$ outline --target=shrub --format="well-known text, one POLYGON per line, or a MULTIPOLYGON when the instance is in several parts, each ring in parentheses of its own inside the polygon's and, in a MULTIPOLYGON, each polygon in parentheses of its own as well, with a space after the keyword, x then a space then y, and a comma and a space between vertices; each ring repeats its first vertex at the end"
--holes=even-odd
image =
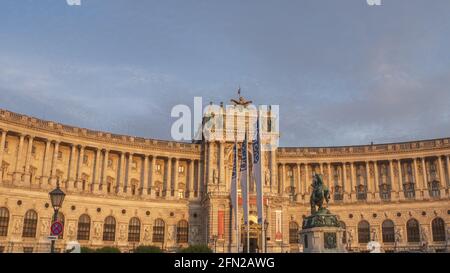
POLYGON ((138 246, 134 251, 134 253, 161 253, 163 252, 160 247, 154 246, 138 246))
POLYGON ((81 253, 95 253, 96 251, 95 249, 87 247, 81 247, 80 250, 81 253))
POLYGON ((206 245, 192 245, 188 247, 180 250, 179 253, 213 253, 213 251, 206 245))
POLYGON ((118 248, 112 247, 103 247, 98 249, 94 252, 99 253, 121 253, 121 252, 118 248))

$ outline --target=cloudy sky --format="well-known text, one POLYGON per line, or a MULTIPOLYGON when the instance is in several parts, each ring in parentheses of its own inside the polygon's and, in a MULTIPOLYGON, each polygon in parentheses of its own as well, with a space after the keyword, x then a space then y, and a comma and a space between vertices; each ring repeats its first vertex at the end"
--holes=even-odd
POLYGON ((382 0, 383 6, 369 7, 365 0, 281 0, 230 0, 222 1, 200 0, 155 1, 143 0, 81 0, 81 6, 68 6, 65 0, 3 0, 0 9, 0 108, 77 126, 159 139, 170 139, 170 128, 174 119, 170 117, 171 108, 177 104, 193 105, 193 96, 203 96, 204 103, 225 101, 235 96, 236 89, 240 84, 244 96, 259 104, 280 104, 281 146, 325 146, 389 142, 450 136, 450 0, 382 0))

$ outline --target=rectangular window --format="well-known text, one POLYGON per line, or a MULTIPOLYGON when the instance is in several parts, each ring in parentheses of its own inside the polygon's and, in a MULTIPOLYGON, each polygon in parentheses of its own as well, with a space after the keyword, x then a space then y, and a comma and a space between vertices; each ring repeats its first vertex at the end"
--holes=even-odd
POLYGON ((161 165, 160 164, 156 164, 155 166, 156 170, 157 173, 161 173, 161 165))
POLYGON ((83 164, 87 165, 88 163, 88 157, 89 156, 85 155, 83 157, 83 164))
POLYGON ((58 160, 62 160, 63 154, 60 150, 58 153, 58 160))
POLYGON ((184 169, 185 171, 184 166, 179 166, 178 169, 179 174, 180 173, 184 173, 184 169))

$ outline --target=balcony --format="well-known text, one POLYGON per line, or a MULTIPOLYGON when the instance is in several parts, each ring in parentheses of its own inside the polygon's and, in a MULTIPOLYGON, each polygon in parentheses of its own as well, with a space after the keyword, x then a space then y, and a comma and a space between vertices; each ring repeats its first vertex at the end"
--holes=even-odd
POLYGON ((404 195, 406 199, 415 199, 415 184, 412 182, 407 182, 409 183, 404 183, 403 186, 404 195))
POLYGON ((431 198, 436 198, 436 199, 440 198, 440 182, 436 180, 433 181, 428 183, 429 194, 431 198))
POLYGON ((391 198, 391 186, 389 184, 385 183, 384 184, 380 184, 379 188, 380 192, 380 196, 381 200, 385 201, 389 201, 391 198))
POLYGON ((343 201, 343 191, 342 187, 338 186, 336 186, 335 185, 334 190, 333 198, 335 202, 339 202, 343 201))
POLYGON ((360 186, 356 186, 356 197, 358 201, 363 201, 367 200, 367 187, 364 185, 358 185, 360 186))

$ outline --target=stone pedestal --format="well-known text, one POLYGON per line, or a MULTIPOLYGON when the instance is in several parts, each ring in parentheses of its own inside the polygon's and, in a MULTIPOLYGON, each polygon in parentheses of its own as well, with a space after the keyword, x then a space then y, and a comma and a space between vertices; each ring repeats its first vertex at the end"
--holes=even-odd
POLYGON ((323 210, 305 218, 303 222, 303 226, 300 232, 300 237, 303 244, 303 253, 343 253, 347 252, 342 241, 344 229, 341 227, 336 215, 330 214, 328 210, 323 210))

